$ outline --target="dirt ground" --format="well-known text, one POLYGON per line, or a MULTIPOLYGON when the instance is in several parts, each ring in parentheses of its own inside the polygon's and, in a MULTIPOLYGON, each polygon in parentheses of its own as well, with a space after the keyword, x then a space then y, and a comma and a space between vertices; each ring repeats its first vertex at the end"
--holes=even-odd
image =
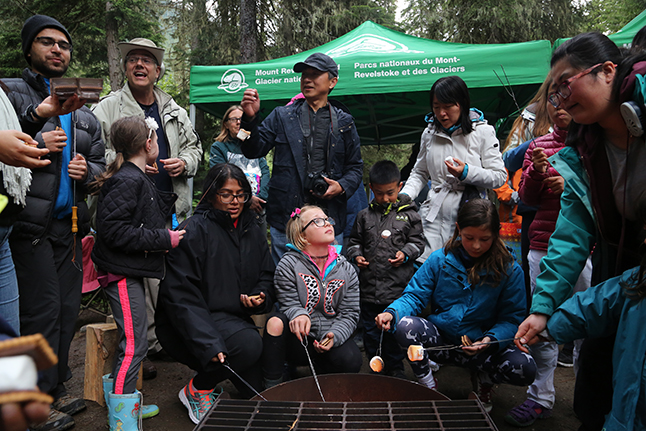
MULTIPOLYGON (((178 399, 178 393, 194 374, 189 368, 179 363, 158 361, 154 363, 158 370, 158 377, 144 382, 143 392, 145 402, 158 404, 161 413, 156 417, 144 421, 144 429, 158 431, 189 431, 194 429, 194 425, 189 418, 186 409, 178 399)), ((572 368, 564 368, 558 367, 555 374, 555 382, 557 399, 552 418, 539 420, 532 426, 524 429, 539 431, 576 431, 580 424, 572 411, 572 399, 574 384, 574 373, 572 368)), ((439 391, 453 400, 466 399, 471 389, 469 374, 466 370, 451 366, 444 366, 436 373, 439 391)), ((506 412, 525 399, 525 388, 503 385, 496 387, 493 398, 494 407, 490 415, 500 431, 507 431, 520 429, 506 424, 503 419, 506 412)), ((84 331, 78 331, 72 344, 70 356, 70 365, 74 377, 66 384, 71 396, 82 397, 85 360, 85 346, 86 340, 84 331)), ((79 431, 93 431, 107 429, 106 410, 95 402, 87 401, 88 409, 74 417, 76 425, 73 429, 79 431)), ((88 323, 102 321, 98 315, 85 311, 79 320, 79 327, 88 323)), ((231 383, 227 381, 223 385, 232 398, 238 398, 238 393, 231 383)), ((368 373, 368 360, 364 359, 362 373, 368 373)), ((414 379, 411 369, 406 365, 407 377, 414 379)))

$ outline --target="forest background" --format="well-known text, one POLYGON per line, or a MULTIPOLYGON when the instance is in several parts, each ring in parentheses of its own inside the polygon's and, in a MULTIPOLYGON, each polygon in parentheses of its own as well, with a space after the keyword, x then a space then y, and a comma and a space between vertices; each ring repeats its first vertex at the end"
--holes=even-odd
MULTIPOLYGON (((73 59, 66 76, 104 78, 104 95, 123 86, 124 78, 119 62, 117 43, 137 37, 147 37, 166 49, 166 73, 158 85, 188 110, 189 98, 189 74, 191 65, 218 65, 248 63, 286 56, 314 48, 345 34, 368 19, 392 29, 425 38, 459 43, 507 43, 543 39, 552 41, 587 31, 616 32, 646 8, 646 0, 324 0, 129 0, 0 0, 0 77, 19 77, 26 64, 21 49, 20 30, 25 19, 34 14, 45 14, 56 18, 69 29, 74 45, 73 59)), ((197 175, 195 189, 200 190, 200 179, 208 167, 208 153, 214 138, 220 131, 220 119, 197 110, 196 127, 205 150, 204 166, 197 175)), ((401 167, 408 163, 412 144, 361 148, 366 170, 378 159, 391 159, 401 167)), ((420 120, 420 134, 424 125, 420 120)))

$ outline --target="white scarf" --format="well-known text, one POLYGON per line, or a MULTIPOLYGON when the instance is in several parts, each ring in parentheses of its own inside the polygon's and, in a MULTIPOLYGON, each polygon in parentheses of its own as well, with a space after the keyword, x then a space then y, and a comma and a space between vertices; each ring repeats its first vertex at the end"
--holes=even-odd
MULTIPOLYGON (((32 178, 31 172, 28 168, 10 166, 0 162, 0 172, 2 172, 4 187, 8 195, 12 198, 15 203, 24 207, 26 203, 26 194, 30 186, 32 178)), ((0 130, 22 130, 14 109, 5 93, 0 88, 0 130)))

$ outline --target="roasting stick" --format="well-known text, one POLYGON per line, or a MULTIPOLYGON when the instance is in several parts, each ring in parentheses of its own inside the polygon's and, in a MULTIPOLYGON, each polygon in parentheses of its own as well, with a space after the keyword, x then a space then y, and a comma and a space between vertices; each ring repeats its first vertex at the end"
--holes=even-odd
MULTIPOLYGON (((444 351, 462 349, 463 347, 467 347, 473 344, 467 337, 466 343, 459 345, 451 345, 428 347, 424 347, 420 345, 410 345, 408 349, 408 358, 412 361, 420 361, 423 357, 422 351, 444 351)), ((518 340, 520 339, 520 337, 507 339, 498 340, 487 342, 479 342, 479 345, 489 345, 518 340)))
POLYGON ((230 371, 241 381, 254 392, 254 393, 265 401, 269 401, 263 396, 244 379, 231 368, 227 362, 226 360, 224 364, 223 362, 224 367, 225 367, 230 371))
POLYGON ((317 387, 320 395, 323 402, 326 402, 321 389, 318 378, 311 359, 309 352, 307 348, 308 342, 306 336, 303 336, 303 341, 302 339, 301 343, 305 349, 306 353, 309 363, 311 371, 317 387))

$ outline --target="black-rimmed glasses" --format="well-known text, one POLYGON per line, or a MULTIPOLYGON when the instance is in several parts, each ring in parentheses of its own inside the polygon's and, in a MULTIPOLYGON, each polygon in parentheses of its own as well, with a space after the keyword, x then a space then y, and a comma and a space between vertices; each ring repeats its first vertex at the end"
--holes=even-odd
POLYGON ((327 217, 329 218, 315 218, 311 220, 302 228, 302 232, 303 232, 312 224, 320 228, 325 226, 328 222, 331 226, 335 226, 335 222, 333 218, 327 217))
POLYGON ((50 37, 41 36, 35 38, 36 41, 45 47, 50 48, 54 45, 57 44, 61 50, 67 51, 71 52, 73 48, 71 43, 62 40, 58 41, 50 37))
POLYGON ((234 195, 234 194, 226 192, 217 192, 216 194, 220 197, 220 201, 224 204, 228 204, 232 202, 234 198, 239 202, 244 203, 248 201, 250 197, 250 193, 242 193, 234 195))
POLYGON ((569 78, 563 82, 557 87, 556 91, 548 95, 548 100, 554 108, 558 108, 562 102, 564 100, 571 96, 572 91, 570 85, 574 81, 590 73, 595 69, 604 63, 599 63, 569 78))

